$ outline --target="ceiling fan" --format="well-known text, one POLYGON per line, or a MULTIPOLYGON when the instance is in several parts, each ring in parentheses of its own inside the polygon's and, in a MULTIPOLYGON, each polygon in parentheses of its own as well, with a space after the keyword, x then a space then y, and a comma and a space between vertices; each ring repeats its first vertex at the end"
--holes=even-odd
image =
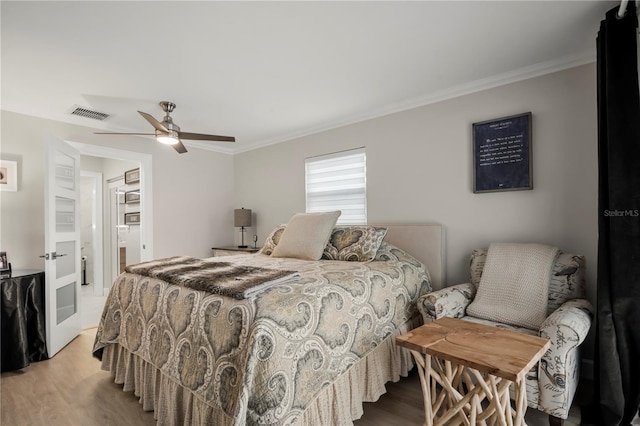
POLYGON ((161 122, 157 120, 149 114, 141 111, 137 111, 144 118, 155 128, 155 133, 124 133, 102 132, 95 132, 95 134, 141 135, 155 135, 157 141, 166 144, 172 145, 175 150, 181 154, 187 152, 186 147, 182 144, 181 139, 198 140, 229 142, 235 142, 235 137, 193 133, 180 131, 180 127, 174 123, 170 115, 177 105, 172 102, 168 101, 163 101, 159 103, 165 113, 165 115, 161 122))

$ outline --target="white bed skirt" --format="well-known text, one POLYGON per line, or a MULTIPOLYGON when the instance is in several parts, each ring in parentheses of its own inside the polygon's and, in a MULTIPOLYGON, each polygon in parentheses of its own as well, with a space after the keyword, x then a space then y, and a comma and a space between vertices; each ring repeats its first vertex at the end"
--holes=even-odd
MULTIPOLYGON (((422 319, 417 315, 388 338, 321 392, 297 420, 295 424, 300 426, 335 425, 350 425, 363 415, 363 402, 373 402, 386 392, 385 383, 398 381, 401 376, 406 376, 415 363, 409 351, 401 348, 395 344, 395 338, 421 325, 422 319)), ((151 364, 138 357, 117 344, 110 344, 103 349, 102 369, 110 371, 116 383, 123 384, 123 391, 132 391, 138 396, 145 411, 153 411, 159 426, 196 425, 234 426, 244 424, 245 419, 233 419, 217 408, 208 404, 163 374, 151 364)))

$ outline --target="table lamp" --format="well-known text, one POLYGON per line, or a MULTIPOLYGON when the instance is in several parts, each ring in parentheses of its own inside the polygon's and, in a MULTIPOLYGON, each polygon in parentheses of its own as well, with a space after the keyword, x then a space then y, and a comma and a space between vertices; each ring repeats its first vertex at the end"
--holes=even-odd
POLYGON ((234 209, 234 226, 241 228, 242 241, 238 248, 247 248, 248 246, 244 244, 244 239, 245 227, 251 227, 252 223, 252 213, 251 209, 246 209, 243 208, 239 209, 234 209))

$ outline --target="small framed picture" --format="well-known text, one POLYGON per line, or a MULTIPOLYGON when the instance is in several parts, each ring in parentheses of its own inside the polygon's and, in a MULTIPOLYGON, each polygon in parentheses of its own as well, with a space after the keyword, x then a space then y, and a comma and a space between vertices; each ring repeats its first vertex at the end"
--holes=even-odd
POLYGON ((125 203, 128 204, 139 203, 140 201, 140 190, 138 189, 134 190, 125 192, 125 203))
POLYGON ((10 191, 14 192, 17 191, 17 161, 0 160, 0 191, 10 191))
POLYGON ((124 217, 124 221, 125 225, 139 225, 140 223, 140 212, 135 212, 131 213, 125 213, 124 217))
POLYGON ((139 168, 137 168, 125 172, 124 177, 125 175, 125 184, 137 183, 140 182, 140 172, 139 168))

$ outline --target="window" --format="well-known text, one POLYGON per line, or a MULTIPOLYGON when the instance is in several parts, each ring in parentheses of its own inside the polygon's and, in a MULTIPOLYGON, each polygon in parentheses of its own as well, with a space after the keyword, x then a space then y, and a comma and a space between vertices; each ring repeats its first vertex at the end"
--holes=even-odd
POLYGON ((366 181, 366 156, 364 148, 352 150, 305 159, 306 195, 306 212, 310 213, 341 210, 342 214, 338 219, 338 224, 367 224, 366 181))

